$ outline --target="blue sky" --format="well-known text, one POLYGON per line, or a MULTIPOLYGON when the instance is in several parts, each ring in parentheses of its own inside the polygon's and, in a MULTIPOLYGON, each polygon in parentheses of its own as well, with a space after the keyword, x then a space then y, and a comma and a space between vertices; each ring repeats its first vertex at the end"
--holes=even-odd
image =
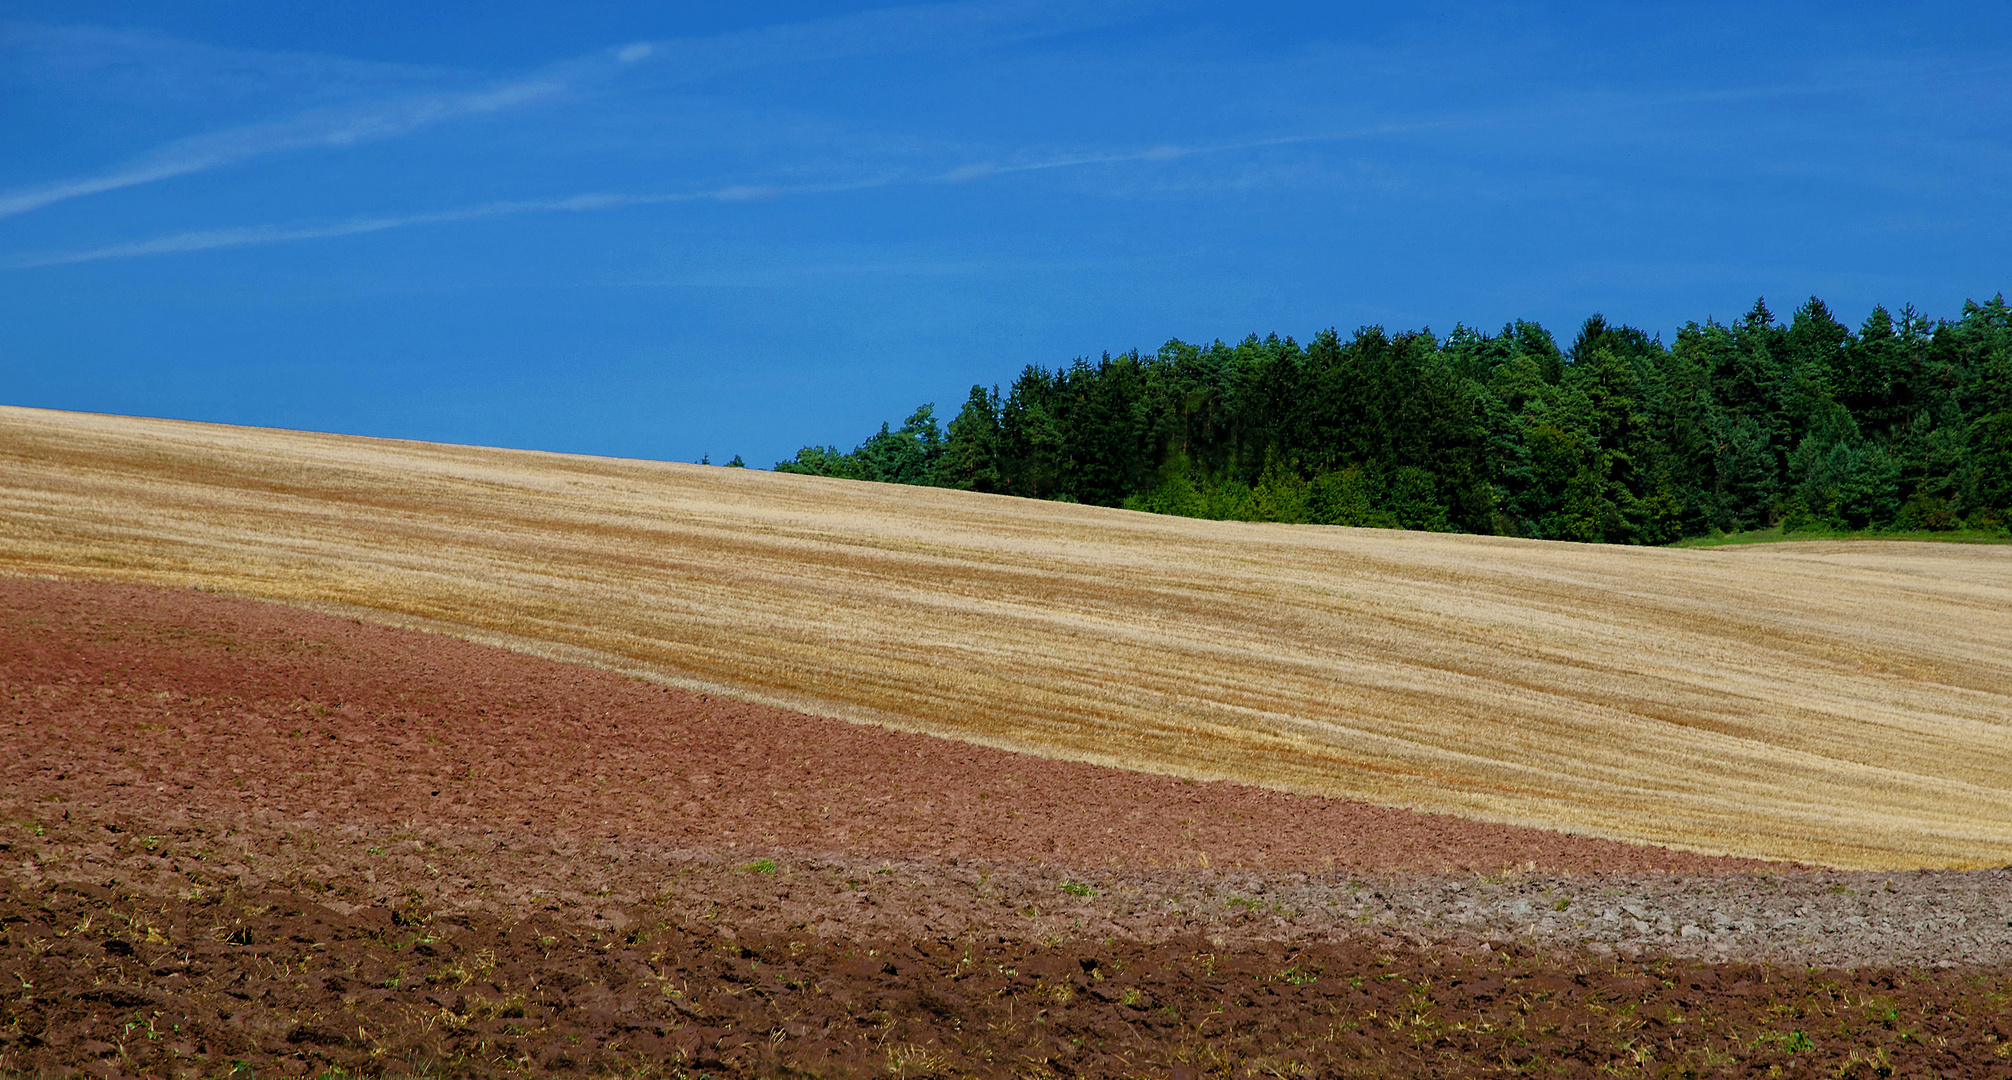
POLYGON ((7 2, 0 15, 0 402, 638 457, 771 463, 806 443, 851 444, 926 400, 952 413, 972 383, 1008 382, 1024 364, 1248 334, 1542 321, 1564 338, 1592 311, 1668 336, 1687 319, 1736 317, 1763 295, 1780 314, 1816 293, 1853 324, 1876 302, 1949 315, 2012 284, 2012 28, 1977 5, 1711 4, 1389 6, 1010 2, 911 6, 429 3, 7 2))

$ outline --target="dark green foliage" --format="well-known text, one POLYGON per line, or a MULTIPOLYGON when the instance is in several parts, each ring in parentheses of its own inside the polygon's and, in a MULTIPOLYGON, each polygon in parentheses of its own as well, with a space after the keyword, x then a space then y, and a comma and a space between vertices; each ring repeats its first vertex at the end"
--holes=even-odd
POLYGON ((887 424, 850 453, 841 453, 834 447, 803 447, 793 460, 776 463, 776 471, 915 485, 935 483, 946 448, 933 413, 933 405, 924 405, 917 409, 898 431, 890 431, 887 424))
POLYGON ((1736 323, 1688 323, 1670 343, 1593 315, 1564 351, 1541 325, 1516 320, 1492 336, 1461 325, 1445 338, 1366 327, 1347 339, 1326 330, 1304 345, 1276 336, 1202 346, 1171 340, 1155 354, 1123 353, 1052 370, 1029 365, 1006 391, 976 387, 943 432, 925 405, 894 432, 886 427, 850 452, 808 446, 777 470, 1065 500, 1203 518, 1491 533, 1588 542, 1652 544, 1771 526, 1818 529, 1997 530, 2012 522, 2012 313, 2001 295, 1949 322, 1877 307, 1854 333, 1813 297, 1782 324, 1761 301, 1736 323))

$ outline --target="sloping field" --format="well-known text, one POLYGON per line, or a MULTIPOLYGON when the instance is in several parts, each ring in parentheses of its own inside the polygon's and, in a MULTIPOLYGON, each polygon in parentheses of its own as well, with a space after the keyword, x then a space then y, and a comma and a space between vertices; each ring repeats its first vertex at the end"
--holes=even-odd
POLYGON ((691 466, 376 440, 0 408, 0 571, 187 585, 365 614, 799 709, 1072 759, 1271 786, 1707 850, 1870 868, 2012 864, 2012 548, 1823 543, 1712 550, 1625 549, 1394 532, 1205 522, 986 496, 691 466))

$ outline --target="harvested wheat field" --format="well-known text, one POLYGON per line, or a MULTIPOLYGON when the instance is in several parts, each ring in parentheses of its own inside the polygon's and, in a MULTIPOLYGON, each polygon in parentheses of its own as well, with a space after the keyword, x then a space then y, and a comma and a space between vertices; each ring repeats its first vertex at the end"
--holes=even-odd
POLYGON ((1786 545, 1730 550, 1629 549, 1381 531, 1204 522, 1007 498, 732 470, 5 408, 0 415, 0 568, 12 573, 197 587, 430 629, 759 703, 1057 758, 1720 853, 1868 870, 2012 863, 2012 549, 1898 544, 1786 545))

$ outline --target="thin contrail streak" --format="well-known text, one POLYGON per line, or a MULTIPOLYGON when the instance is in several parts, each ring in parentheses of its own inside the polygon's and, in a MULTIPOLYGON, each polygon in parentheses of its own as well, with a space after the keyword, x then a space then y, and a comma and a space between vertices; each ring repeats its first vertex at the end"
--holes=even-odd
POLYGON ((929 178, 933 182, 962 182, 995 175, 1096 165, 1179 160, 1183 158, 1213 154, 1311 143, 1344 141, 1428 130, 1467 126, 1474 121, 1444 120, 1383 125, 1343 131, 1281 136, 1252 140, 1189 146, 1166 144, 1136 150, 1078 154, 1004 163, 986 162, 967 164, 929 178))
POLYGON ((285 121, 237 128, 178 141, 119 169, 0 194, 0 217, 13 216, 67 200, 198 173, 281 152, 314 148, 343 148, 406 134, 445 121, 518 107, 563 92, 565 83, 551 79, 531 79, 464 93, 423 95, 372 107, 343 110, 316 110, 285 121))
POLYGON ((462 91, 425 93, 395 100, 313 110, 279 121, 227 129, 173 142, 116 169, 0 193, 0 219, 64 201, 207 171, 270 155, 313 148, 343 148, 403 136, 444 122, 517 108, 574 92, 644 64, 669 72, 664 78, 685 83, 736 71, 813 60, 836 59, 937 47, 956 47, 984 39, 1044 34, 1113 17, 1096 3, 1049 16, 1038 5, 965 3, 869 11, 704 38, 629 43, 553 64, 529 76, 462 91))
POLYGON ((6 264, 9 268, 19 269, 267 244, 280 242, 330 238, 371 233, 412 226, 449 223, 538 211, 582 210, 604 208, 626 202, 619 197, 588 195, 559 200, 507 201, 419 214, 356 217, 332 222, 273 226, 251 226, 186 232, 149 239, 68 252, 22 258, 6 264))
POLYGON ((940 173, 908 178, 885 176, 860 181, 815 185, 769 186, 732 186, 685 193, 657 194, 592 193, 554 199, 501 201, 418 214, 362 216, 334 221, 203 230, 67 252, 25 256, 0 264, 0 268, 14 270, 366 234, 414 226, 433 225, 542 212, 579 212, 671 203, 747 201, 788 196, 856 191, 902 184, 961 183, 996 175, 1097 165, 1177 160, 1181 158, 1279 146, 1347 140, 1451 126, 1449 121, 1374 126, 1347 131, 1292 135, 1197 146, 1159 145, 1138 150, 1065 155, 1020 162, 968 164, 940 173))
POLYGON ((731 186, 686 193, 650 194, 592 193, 543 200, 507 200, 417 214, 361 216, 331 221, 200 230, 74 251, 24 256, 0 264, 0 268, 17 270, 118 259, 178 254, 239 247, 360 235, 416 226, 445 224, 532 213, 581 212, 670 203, 751 201, 788 195, 825 193, 882 186, 892 181, 875 180, 857 183, 784 187, 731 186))

